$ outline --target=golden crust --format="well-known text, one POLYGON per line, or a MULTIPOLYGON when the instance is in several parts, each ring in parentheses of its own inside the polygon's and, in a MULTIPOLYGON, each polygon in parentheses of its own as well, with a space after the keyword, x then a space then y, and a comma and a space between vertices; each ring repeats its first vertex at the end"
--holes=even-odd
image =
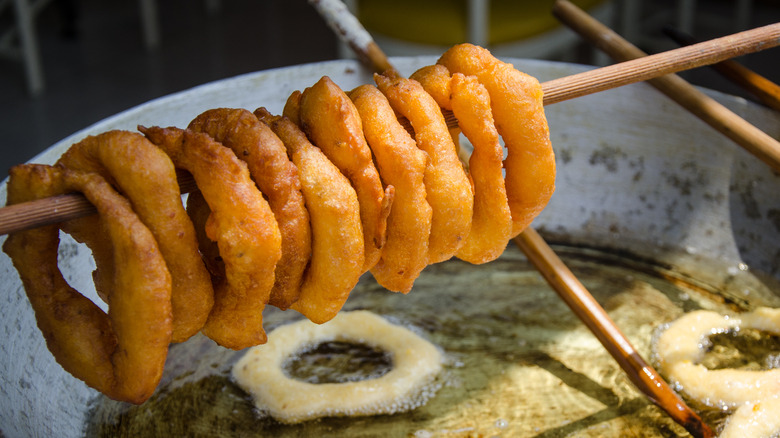
MULTIPOLYGON (((117 290, 131 290, 151 281, 158 262, 148 262, 149 278, 136 279, 127 272, 142 274, 151 253, 169 246, 161 236, 158 250, 153 221, 148 221, 151 232, 133 215, 137 223, 130 223, 128 201, 105 201, 89 191, 112 183, 127 193, 142 218, 161 216, 176 232, 194 222, 194 233, 183 232, 199 249, 185 255, 201 269, 197 283, 207 286, 189 296, 203 295, 212 283, 214 304, 203 323, 210 294, 201 301, 175 293, 156 310, 176 312, 173 328, 152 324, 161 331, 145 349, 139 338, 123 339, 134 322, 123 313, 111 313, 112 322, 66 285, 56 266, 56 228, 47 227, 10 236, 4 249, 20 262, 18 269, 36 309, 46 307, 38 321, 53 352, 69 371, 110 396, 136 402, 148 396, 163 343, 187 338, 203 324, 203 332, 224 347, 239 349, 266 342, 261 315, 266 303, 299 311, 316 324, 334 319, 362 274, 369 268, 379 283, 389 289, 407 294, 424 266, 456 256, 473 263, 484 263, 499 256, 508 239, 522 231, 547 203, 554 189, 555 165, 538 82, 492 57, 487 50, 462 44, 444 54, 437 65, 424 68, 413 75, 425 85, 392 72, 375 76, 378 87, 361 86, 348 96, 327 78, 287 100, 282 118, 263 110, 217 109, 200 114, 187 128, 140 128, 171 160, 136 134, 113 132, 76 144, 52 172, 50 167, 17 170, 13 190, 9 183, 9 203, 49 196, 66 186, 96 198, 102 214, 117 209, 121 218, 88 217, 62 224, 62 229, 92 247, 98 268, 93 275, 98 293, 114 310, 149 304, 142 298, 125 296, 117 290), (448 130, 440 108, 451 108, 475 148, 469 160, 470 176, 458 158, 459 129, 448 130), (183 216, 171 165, 191 172, 198 189, 189 195, 186 209, 192 221, 183 216), (148 363, 138 383, 127 377, 127 364, 114 357, 117 345, 132 345, 134 365, 148 351, 148 363), (136 254, 117 230, 122 220, 129 236, 142 227, 151 239, 138 235, 149 254, 136 254), (62 314, 76 322, 74 330, 53 334, 62 314), (507 145, 506 180, 502 180, 500 133, 507 145), (43 278, 32 267, 35 257, 47 258, 43 278), (395 117, 407 118, 415 133, 406 133, 395 117), (79 173, 66 167, 80 168, 105 175, 79 173), (141 166, 124 164, 148 155, 141 166), (140 193, 140 180, 150 183, 140 193), (115 341, 103 336, 116 331, 115 341), (82 358, 71 354, 89 350, 82 358), (50 304, 63 308, 52 313, 50 304)), ((175 271, 175 262, 160 269, 175 271)))
POLYGON ((114 262, 117 270, 108 294, 108 314, 67 284, 57 265, 58 226, 51 225, 11 234, 2 247, 12 260, 20 275, 40 328, 54 357, 66 371, 113 399, 140 404, 151 396, 161 377, 172 333, 171 298, 171 279, 164 260, 151 233, 135 214, 127 200, 115 192, 107 182, 97 174, 80 172, 43 165, 22 165, 13 167, 7 187, 9 205, 75 191, 82 192, 98 210, 113 245, 114 262))
MULTIPOLYGON (((79 171, 97 173, 114 184, 131 203, 134 210, 141 220, 150 230, 155 238, 172 277, 172 304, 174 321, 173 342, 182 342, 200 331, 206 320, 213 304, 213 290, 210 277, 198 254, 194 228, 182 206, 180 193, 173 164, 167 155, 140 134, 124 131, 111 131, 95 136, 90 136, 72 146, 58 161, 56 165, 79 171)), ((77 241, 89 241, 97 265, 96 284, 101 292, 110 283, 115 271, 112 256, 101 218, 94 216, 80 219, 65 227, 66 232, 70 230, 77 241)))
POLYGON ((432 210, 426 199, 425 186, 423 180, 427 158, 426 154, 418 149, 413 139, 398 121, 388 101, 376 87, 366 84, 349 93, 363 121, 363 131, 374 156, 384 183, 393 186, 395 190, 393 205, 387 220, 387 238, 380 260, 370 271, 378 283, 389 290, 406 293, 410 291, 415 280, 427 265, 428 255, 428 239, 430 234, 432 210))
POLYGON ((349 97, 334 83, 327 77, 323 77, 320 81, 303 91, 300 100, 300 127, 307 135, 311 142, 321 149, 325 155, 350 181, 358 197, 364 239, 364 273, 378 262, 385 241, 387 219, 392 201, 392 189, 384 190, 379 174, 374 165, 370 149, 366 143, 359 114, 349 97))
POLYGON ((473 193, 471 184, 460 162, 444 118, 437 104, 418 82, 410 79, 375 75, 375 80, 380 90, 384 93, 394 110, 408 119, 413 127, 417 146, 429 155, 424 178, 427 195, 427 199, 432 208, 432 225, 429 240, 429 256, 428 263, 435 263, 447 260, 456 254, 468 235, 470 229, 473 210, 473 193))
POLYGON ((544 208, 554 192, 556 171, 554 154, 550 140, 548 126, 544 115, 541 85, 536 79, 517 70, 510 64, 499 61, 486 49, 469 44, 460 44, 450 49, 441 56, 438 63, 448 68, 450 72, 476 76, 489 92, 493 113, 498 131, 504 140, 508 153, 504 163, 506 173, 505 184, 513 221, 513 237, 523 231, 544 208))
POLYGON ((488 91, 474 78, 457 73, 452 76, 451 85, 451 105, 460 127, 474 148, 469 160, 469 173, 474 185, 474 212, 471 229, 468 238, 457 254, 458 258, 476 264, 489 262, 499 257, 504 251, 512 233, 512 219, 507 198, 503 175, 503 147, 500 143, 491 112, 488 91))
POLYGON ((273 117, 262 107, 255 112, 259 119, 268 124, 285 145, 299 171, 304 196, 311 219, 312 235, 312 256, 301 286, 300 299, 291 306, 315 323, 323 323, 333 318, 342 307, 363 272, 364 260, 363 234, 360 219, 360 208, 355 191, 338 169, 318 148, 311 144, 304 134, 294 123, 283 117, 273 117))
POLYGON ((451 101, 451 96, 452 92, 450 83, 451 78, 450 72, 443 65, 437 64, 421 67, 411 75, 409 78, 415 80, 421 84, 425 90, 436 102, 442 109, 452 110, 451 101))
POLYGON ((201 114, 190 123, 189 129, 207 134, 225 146, 231 148, 238 158, 247 163, 250 174, 260 190, 266 197, 278 225, 282 240, 282 254, 275 271, 275 283, 270 295, 269 304, 286 310, 299 297, 301 281, 311 253, 311 236, 308 212, 305 207, 297 169, 287 156, 284 145, 272 131, 248 110, 223 108, 209 110, 201 114))
POLYGON ((238 159, 233 152, 204 134, 173 128, 141 128, 144 134, 170 156, 175 166, 190 171, 211 211, 206 223, 206 234, 210 240, 217 242, 221 259, 225 265, 225 279, 215 285, 215 303, 202 332, 222 346, 233 349, 240 349, 264 343, 266 335, 262 325, 262 311, 269 298, 274 282, 276 264, 281 256, 281 238, 278 227, 268 204, 250 177, 246 164, 238 159))

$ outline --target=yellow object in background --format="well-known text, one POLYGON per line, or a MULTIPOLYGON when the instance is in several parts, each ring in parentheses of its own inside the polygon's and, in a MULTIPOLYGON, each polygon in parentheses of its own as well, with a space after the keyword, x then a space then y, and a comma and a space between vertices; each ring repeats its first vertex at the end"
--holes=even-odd
MULTIPOLYGON (((468 41, 469 0, 359 0, 355 2, 358 17, 369 32, 404 41, 422 44, 447 46, 468 41)), ((561 26, 551 12, 554 0, 493 0, 485 2, 488 10, 487 41, 488 46, 508 43, 535 37, 561 26)), ((574 3, 585 10, 608 3, 604 0, 575 0, 574 3)))

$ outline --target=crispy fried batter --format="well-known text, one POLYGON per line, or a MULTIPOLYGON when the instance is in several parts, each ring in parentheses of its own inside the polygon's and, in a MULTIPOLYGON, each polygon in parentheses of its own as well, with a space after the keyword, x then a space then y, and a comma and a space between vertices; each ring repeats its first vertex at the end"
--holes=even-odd
POLYGON ((508 153, 504 163, 506 174, 505 184, 513 221, 513 237, 523 231, 544 208, 554 192, 555 180, 555 159, 549 136, 549 130, 544 113, 541 86, 536 79, 517 70, 510 64, 499 61, 486 49, 469 44, 460 44, 446 51, 437 62, 448 68, 450 72, 476 76, 489 92, 493 113, 498 131, 504 140, 508 153))
POLYGON ((190 123, 189 129, 206 133, 219 142, 233 150, 237 157, 246 162, 251 175, 261 192, 266 196, 279 228, 282 240, 282 255, 275 272, 275 283, 268 303, 285 310, 299 297, 301 281, 311 253, 311 236, 308 213, 305 207, 297 169, 287 156, 284 145, 270 129, 247 110, 222 108, 209 110, 201 114, 190 123))
POLYGON ((431 232, 429 240, 429 256, 428 263, 435 263, 447 260, 455 255, 464 242, 470 229, 473 209, 473 194, 471 184, 458 158, 455 147, 439 107, 431 96, 427 94, 418 82, 410 79, 375 75, 375 79, 380 90, 385 94, 394 110, 408 119, 413 127, 416 142, 419 148, 429 155, 424 178, 427 195, 427 199, 433 210, 431 232))
MULTIPOLYGON (((198 332, 203 327, 213 304, 213 290, 210 278, 197 251, 197 243, 193 226, 184 210, 173 164, 167 155, 140 134, 124 131, 111 131, 95 136, 91 136, 71 146, 56 164, 74 170, 98 173, 114 185, 129 199, 135 212, 153 234, 170 272, 172 280, 172 304, 174 321, 173 342, 182 342, 198 332)), ((99 217, 94 216, 80 219, 63 229, 73 232, 75 240, 90 242, 97 267, 96 281, 101 291, 110 283, 115 271, 110 246, 99 217)))
POLYGON ((10 234, 3 247, 18 271, 49 349, 62 368, 112 399, 140 404, 151 396, 162 375, 172 331, 171 300, 171 279, 165 262, 150 231, 137 217, 127 200, 113 190, 103 178, 94 173, 86 173, 42 165, 22 165, 12 168, 7 188, 9 205, 76 191, 82 192, 95 207, 103 220, 113 246, 114 263, 117 268, 108 295, 108 314, 67 284, 58 267, 59 228, 56 224, 10 234))
POLYGON ((419 69, 412 76, 420 81, 424 89, 435 98, 440 107, 452 110, 463 132, 472 144, 474 149, 468 160, 469 175, 474 186, 474 215, 472 219, 472 227, 464 245, 457 253, 458 258, 476 264, 489 262, 497 258, 504 250, 512 232, 512 221, 506 193, 502 170, 503 150, 491 111, 489 94, 474 76, 466 76, 460 73, 450 74, 446 67, 438 64, 419 69))
POLYGON ((474 185, 474 214, 472 220, 472 227, 464 245, 457 253, 458 258, 476 264, 489 262, 499 257, 504 251, 512 233, 512 218, 508 203, 502 170, 503 150, 493 120, 488 92, 474 77, 468 77, 456 72, 451 79, 451 101, 452 109, 464 134, 472 144, 474 149, 469 160, 469 172, 474 185))
POLYGON ((430 234, 432 210, 426 199, 425 186, 423 180, 427 158, 426 154, 418 149, 413 139, 398 121, 385 96, 375 86, 363 85, 350 92, 349 96, 353 101, 363 122, 363 131, 374 156, 384 183, 395 187, 394 202, 387 221, 387 238, 380 260, 371 270, 378 283, 389 290, 408 293, 419 274, 427 265, 428 255, 428 238, 430 234))
POLYGON ((451 79, 450 73, 444 65, 434 64, 435 65, 424 66, 413 73, 409 78, 419 82, 423 87, 427 93, 431 95, 439 106, 444 109, 452 110, 451 101, 451 96, 452 92, 450 83, 451 79))
POLYGON ((206 233, 209 239, 217 242, 221 258, 225 265, 225 280, 215 285, 215 303, 202 332, 222 346, 233 349, 240 349, 264 343, 267 339, 262 324, 262 311, 270 296, 276 264, 281 256, 281 238, 278 227, 268 204, 250 177, 246 164, 238 159, 233 152, 204 134, 176 128, 140 127, 144 134, 170 156, 175 166, 190 171, 211 211, 206 224, 206 233))
POLYGON ((300 104, 302 93, 298 90, 296 90, 291 93, 286 102, 283 109, 282 115, 287 118, 295 124, 300 127, 301 123, 300 118, 300 104))
POLYGON ((350 181, 358 196, 365 246, 364 253, 365 259, 363 270, 367 271, 378 262, 385 241, 387 217, 392 203, 392 188, 384 189, 377 170, 373 162, 371 152, 364 138, 360 117, 351 100, 340 88, 327 77, 323 77, 320 81, 303 91, 300 100, 300 126, 313 144, 320 148, 327 157, 350 181))
POLYGON ((318 148, 312 145, 296 125, 284 117, 274 117, 261 107, 254 113, 260 120, 268 124, 284 143, 299 171, 303 192, 311 219, 312 235, 312 256, 302 284, 300 299, 291 306, 315 323, 323 323, 333 318, 342 307, 363 272, 364 259, 363 250, 363 234, 360 221, 360 208, 355 191, 349 182, 318 148))

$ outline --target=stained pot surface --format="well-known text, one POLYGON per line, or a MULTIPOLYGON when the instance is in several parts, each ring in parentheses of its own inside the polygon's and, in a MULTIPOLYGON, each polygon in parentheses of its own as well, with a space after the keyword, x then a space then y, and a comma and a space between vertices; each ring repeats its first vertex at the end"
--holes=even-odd
MULTIPOLYGON (((650 327, 666 322, 682 311, 709 305, 735 310, 761 305, 780 305, 780 290, 775 286, 780 270, 780 176, 643 83, 549 106, 546 110, 558 165, 557 191, 550 204, 534 224, 550 241, 579 254, 574 263, 592 250, 603 265, 617 264, 683 285, 683 292, 668 292, 667 297, 696 290, 708 299, 679 301, 666 312, 647 312, 630 330, 632 341, 643 348, 649 346, 650 327)), ((82 436, 95 393, 60 369, 47 350, 17 275, 8 258, 1 255, 0 272, 6 290, 0 299, 4 317, 0 323, 0 386, 5 394, 0 404, 0 428, 6 436, 82 436)), ((346 90, 371 81, 371 75, 353 61, 334 61, 259 72, 208 84, 150 102, 98 123, 59 142, 31 161, 51 164, 72 144, 85 136, 116 128, 133 130, 137 125, 184 126, 204 109, 219 107, 266 108, 278 114, 291 91, 312 85, 325 74, 346 90)), ((561 320, 560 333, 543 342, 551 350, 535 349, 548 320, 512 320, 517 345, 502 345, 500 350, 534 369, 540 379, 533 384, 561 386, 562 402, 554 409, 563 421, 578 421, 596 414, 599 403, 637 399, 626 386, 595 395, 562 377, 565 370, 576 370, 575 362, 587 362, 598 349, 571 315, 550 300, 551 311, 539 314, 561 320), (588 399, 582 411, 559 413, 588 399), (586 350, 570 347, 574 335, 586 350)), ((493 269, 484 270, 455 262, 437 267, 420 283, 446 294, 448 282, 466 281, 472 271, 498 276, 528 271, 522 256, 511 250, 493 269)), ((90 274, 94 266, 87 250, 65 239, 60 249, 62 270, 73 286, 96 300, 90 274)), ((770 134, 780 138, 780 115, 738 99, 712 92, 713 96, 770 134)), ((540 61, 512 60, 518 68, 544 81, 579 72, 588 67, 540 61)), ((550 411, 550 400, 532 403, 519 396, 501 405, 528 413, 550 411)), ((598 383, 605 377, 619 381, 619 371, 609 367, 608 359, 582 372, 598 383)), ((407 75, 420 66, 435 62, 435 58, 399 58, 392 61, 407 75)), ((620 288, 607 288, 613 295, 595 294, 618 317, 620 307, 607 305, 624 299, 620 288)), ((529 303, 500 294, 507 313, 528 314, 519 310, 529 303)), ((411 308, 407 317, 398 313, 395 317, 412 325, 424 325, 411 308)), ((485 389, 501 384, 504 375, 483 375, 485 389)), ((537 435, 553 427, 546 423, 514 432, 537 435)), ((467 338, 491 346, 490 332, 486 332, 467 338)), ((539 283, 533 272, 514 286, 521 295, 524 282, 539 283)), ((564 436, 572 431, 564 427, 551 436, 564 436)), ((616 318, 619 324, 629 324, 637 318, 616 318)), ((469 306, 469 294, 459 294, 464 306, 469 306)), ((291 318, 285 313, 280 316, 269 315, 269 320, 291 318)), ((436 342, 435 327, 426 333, 436 342)), ((459 407, 479 402, 464 399, 459 407)), ((391 313, 380 302, 376 310, 391 313)), ((461 372, 456 360, 450 372, 461 372)), ((354 305, 365 304, 357 294, 354 305)), ((593 277, 591 285, 597 288, 599 280, 593 277)), ((496 414, 493 421, 509 418, 496 414)), ((445 351, 450 343, 440 340, 445 351)), ((441 306, 451 310, 452 302, 441 306)))

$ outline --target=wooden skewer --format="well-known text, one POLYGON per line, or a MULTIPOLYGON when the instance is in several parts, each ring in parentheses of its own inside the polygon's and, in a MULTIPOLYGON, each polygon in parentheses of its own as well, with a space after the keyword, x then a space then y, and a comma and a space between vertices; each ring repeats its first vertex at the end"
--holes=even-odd
MULTIPOLYGON (((711 67, 722 75, 752 94, 762 103, 767 106, 776 110, 780 111, 780 86, 761 75, 739 63, 733 60, 729 59, 712 65, 711 67)), ((663 30, 669 37, 682 46, 689 46, 697 43, 696 39, 692 36, 677 29, 667 26, 663 30)))
MULTIPOLYGON (((700 91, 677 75, 667 75, 648 80, 649 83, 688 110, 769 165, 776 171, 780 172, 780 142, 763 132, 700 91)), ((586 39, 618 61, 637 60, 643 58, 652 58, 607 27, 567 0, 557 0, 552 11, 559 19, 586 39)), ((780 29, 780 23, 769 26, 775 29, 780 29)), ((682 48, 687 49, 701 45, 697 44, 682 48)), ((777 42, 777 35, 773 39, 777 42)))
MULTIPOLYGON (((537 232, 529 227, 514 240, 530 261, 570 308, 591 331, 626 373, 630 380, 654 403, 663 409, 677 422, 696 437, 713 437, 713 432, 692 409, 685 404, 652 367, 645 361, 598 303, 537 232)), ((358 54, 368 60, 368 64, 374 66, 387 62, 387 57, 383 54, 375 55, 367 51, 358 54), (371 60, 373 56, 379 56, 375 62, 371 60)), ((314 4, 333 3, 341 4, 340 1, 310 0, 314 4)), ((322 14, 329 14, 333 12, 318 8, 322 14)), ((361 45, 349 43, 357 51, 361 45)), ((331 21, 332 17, 325 20, 331 21)))
MULTIPOLYGON (((780 45, 780 22, 770 25, 648 56, 637 49, 631 51, 633 56, 625 55, 620 57, 621 63, 592 70, 543 83, 544 103, 547 105, 633 83, 649 80, 670 74, 717 63, 731 58, 764 50, 780 45)), ((577 31, 587 23, 589 32, 594 38, 591 42, 596 44, 596 38, 602 44, 619 45, 630 44, 619 36, 596 21, 586 13, 569 2, 562 0, 555 3, 554 12, 563 20, 577 31)))
MULTIPOLYGON (((545 105, 551 104, 642 81, 666 74, 715 63, 731 57, 751 53, 780 45, 780 23, 674 50, 576 74, 542 83, 545 105)), ((95 213, 92 207, 81 195, 63 195, 55 200, 45 199, 13 206, 0 208, 0 235, 72 219, 95 213)), ((343 24, 347 18, 329 20, 343 38, 353 38, 350 44, 368 63, 376 71, 384 71, 393 68, 384 54, 362 28, 355 29, 354 24, 347 26, 343 24)), ((449 127, 457 127, 457 121, 450 111, 443 111, 449 127)), ((329 1, 311 0, 318 8, 329 8, 329 1)), ((179 178, 181 186, 193 184, 187 175, 179 178)), ((343 14, 344 10, 336 10, 334 14, 343 14)), ((182 187, 183 193, 190 191, 182 187)), ((347 12, 346 17, 354 17, 347 12)))

